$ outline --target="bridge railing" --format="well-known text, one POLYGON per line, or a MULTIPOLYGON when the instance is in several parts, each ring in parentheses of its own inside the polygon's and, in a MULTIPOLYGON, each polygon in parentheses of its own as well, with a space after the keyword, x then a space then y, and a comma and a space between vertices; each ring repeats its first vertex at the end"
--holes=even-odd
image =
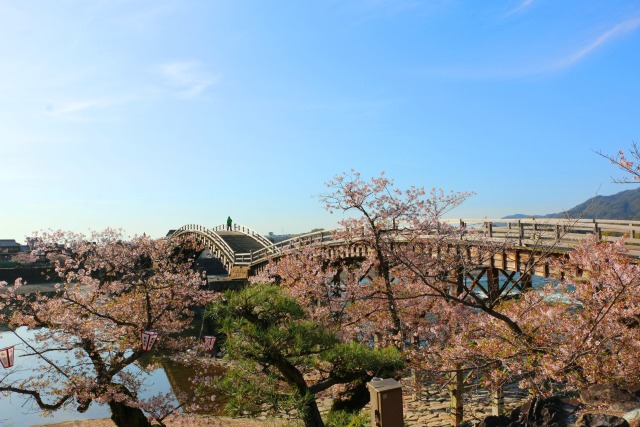
MULTIPOLYGON (((561 219, 543 218, 498 219, 484 218, 443 219, 454 227, 464 227, 479 232, 481 238, 496 241, 510 240, 513 245, 521 247, 550 248, 556 251, 569 251, 590 234, 595 235, 602 241, 613 242, 625 237, 625 247, 631 257, 640 258, 640 220, 561 219)), ((265 246, 261 249, 246 253, 234 253, 229 246, 215 231, 226 231, 226 225, 219 225, 212 229, 194 224, 189 224, 178 229, 173 235, 189 231, 198 232, 213 241, 229 265, 238 265, 251 266, 263 263, 276 256, 310 245, 331 245, 336 246, 341 243, 334 237, 337 230, 324 230, 300 235, 274 244, 254 230, 239 224, 233 225, 233 230, 250 236, 265 246)), ((344 255, 355 256, 363 255, 363 248, 355 245, 344 255)), ((478 237, 478 232, 462 236, 464 240, 472 241, 478 237)))
POLYGON ((448 222, 474 229, 481 229, 483 237, 497 240, 511 239, 519 246, 528 246, 551 247, 560 251, 566 251, 576 247, 588 234, 595 235, 601 241, 615 242, 625 237, 625 247, 631 257, 640 257, 640 220, 567 219, 544 218, 498 219, 480 218, 482 219, 468 219, 446 220, 448 222))
POLYGON ((287 251, 298 249, 300 246, 315 244, 328 244, 334 242, 333 237, 335 230, 322 230, 293 237, 277 243, 272 243, 269 247, 253 252, 252 264, 264 262, 275 255, 288 252, 287 251))
POLYGON ((234 262, 236 255, 229 245, 218 235, 208 228, 197 224, 189 224, 180 228, 173 233, 172 236, 178 236, 178 235, 190 232, 203 235, 215 243, 216 249, 220 251, 225 259, 222 261, 227 261, 225 266, 229 269, 234 262))
MULTIPOLYGON (((233 223, 231 231, 240 232, 249 236, 253 238, 264 246, 266 247, 274 245, 273 243, 261 234, 258 232, 246 226, 239 224, 233 223)), ((227 224, 223 224, 214 227, 210 230, 217 231, 227 231, 227 224)))
MULTIPOLYGON (((596 235, 599 240, 613 242, 625 237, 625 247, 629 256, 640 259, 640 220, 563 219, 551 218, 523 218, 519 219, 464 218, 442 220, 456 227, 466 227, 480 232, 480 238, 496 241, 510 240, 514 245, 522 247, 552 248, 557 251, 568 251, 575 247, 589 235, 596 235)), ((298 236, 282 241, 264 249, 254 252, 251 257, 251 264, 263 263, 277 253, 285 253, 303 246, 313 244, 322 244, 326 245, 339 243, 334 237, 336 230, 324 230, 298 236)), ((477 239, 477 235, 464 236, 465 240, 477 239)))

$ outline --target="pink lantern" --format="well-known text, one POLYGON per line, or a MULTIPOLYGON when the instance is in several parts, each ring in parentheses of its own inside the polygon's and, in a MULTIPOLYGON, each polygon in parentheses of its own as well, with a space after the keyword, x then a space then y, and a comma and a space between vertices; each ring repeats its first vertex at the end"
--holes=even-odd
POLYGON ((216 338, 215 336, 204 336, 204 341, 205 349, 206 351, 210 351, 213 350, 214 344, 215 344, 216 338))
POLYGON ((0 363, 2 364, 3 368, 9 368, 13 366, 14 364, 14 347, 16 346, 12 346, 0 350, 0 363))
POLYGON ((157 339, 158 333, 154 332, 146 331, 142 331, 141 334, 142 345, 142 349, 144 352, 149 351, 151 350, 157 339))

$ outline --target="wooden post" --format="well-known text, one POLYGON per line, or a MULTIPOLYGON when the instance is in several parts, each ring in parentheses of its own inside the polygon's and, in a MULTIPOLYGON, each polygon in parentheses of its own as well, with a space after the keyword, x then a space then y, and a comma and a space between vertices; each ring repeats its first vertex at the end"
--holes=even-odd
POLYGON ((530 289, 532 286, 532 279, 530 274, 526 273, 521 273, 520 283, 521 285, 521 291, 525 290, 526 289, 530 289))
POLYGON ((504 398, 503 387, 499 385, 498 389, 491 391, 491 403, 492 415, 497 416, 504 414, 504 398))
POLYGON ((412 368, 411 371, 413 387, 412 395, 414 403, 421 399, 422 385, 422 376, 419 370, 412 368))
POLYGON ((449 386, 451 417, 452 425, 458 426, 463 422, 464 406, 463 398, 464 382, 464 372, 460 369, 461 365, 457 364, 456 369, 451 375, 449 386))
MULTIPOLYGON (((422 374, 420 370, 416 368, 412 368, 411 371, 412 376, 413 388, 412 395, 414 402, 421 400, 422 388, 422 374)), ((412 345, 416 348, 418 348, 420 344, 420 338, 417 332, 412 336, 412 345)))
MULTIPOLYGON (((464 373, 460 364, 456 364, 456 370, 450 374, 450 381, 448 386, 450 397, 451 421, 454 426, 458 426, 462 423, 464 411, 463 393, 464 389, 464 373)), ((464 281, 465 279, 463 266, 455 270, 455 286, 451 287, 450 292, 456 296, 459 296, 464 290, 464 281)))
POLYGON ((488 294, 487 296, 490 302, 492 303, 498 299, 500 295, 499 270, 495 266, 495 260, 493 255, 490 260, 490 265, 487 269, 487 290, 488 294))
POLYGON ((375 349, 379 349, 381 345, 380 340, 381 342, 381 334, 377 332, 374 332, 373 336, 374 340, 374 347, 375 349))
POLYGON ((524 237, 524 226, 520 219, 518 221, 519 235, 518 240, 519 244, 517 245, 522 246, 523 241, 524 237))

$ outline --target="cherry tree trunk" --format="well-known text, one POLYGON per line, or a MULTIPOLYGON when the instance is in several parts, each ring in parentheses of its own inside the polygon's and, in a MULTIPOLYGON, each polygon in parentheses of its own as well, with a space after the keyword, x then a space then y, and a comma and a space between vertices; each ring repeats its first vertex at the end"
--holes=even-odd
POLYGON ((280 372, 285 378, 287 382, 296 388, 300 396, 307 396, 309 399, 303 409, 302 417, 305 427, 326 427, 323 421, 315 399, 315 396, 311 393, 302 373, 289 361, 284 358, 280 358, 276 364, 277 367, 280 372))
POLYGON ((111 419, 118 427, 151 427, 152 425, 147 418, 142 410, 138 408, 133 408, 128 406, 121 402, 109 402, 109 406, 112 414, 111 419))
POLYGON ((315 399, 313 399, 306 405, 305 410, 306 411, 302 419, 304 423, 305 427, 326 427, 321 417, 321 415, 315 399))

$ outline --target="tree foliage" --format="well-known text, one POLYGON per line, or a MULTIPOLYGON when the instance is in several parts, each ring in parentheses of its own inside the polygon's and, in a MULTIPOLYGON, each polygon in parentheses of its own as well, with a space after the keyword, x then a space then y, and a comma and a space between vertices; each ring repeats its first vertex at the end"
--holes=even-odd
MULTIPOLYGON (((0 390, 30 395, 42 409, 54 410, 64 406, 77 405, 78 411, 85 411, 93 401, 107 404, 111 408, 112 418, 117 425, 142 426, 150 425, 150 419, 159 422, 172 410, 168 397, 159 395, 143 400, 139 394, 143 386, 141 378, 128 368, 143 356, 140 335, 142 331, 157 331, 160 339, 154 348, 180 352, 195 345, 193 340, 182 335, 190 326, 193 306, 204 305, 213 297, 201 289, 204 280, 192 267, 196 246, 187 241, 154 240, 142 235, 129 240, 118 231, 107 230, 100 233, 94 233, 88 238, 82 235, 62 232, 46 233, 36 240, 35 253, 46 255, 55 265, 56 272, 62 279, 56 294, 20 296, 16 291, 20 284, 5 289, 6 321, 12 330, 23 325, 37 329, 35 342, 24 342, 28 349, 26 357, 40 361, 40 368, 26 378, 8 374, 0 381, 0 390)), ((20 364, 30 363, 20 359, 20 364)))
POLYGON ((333 239, 340 242, 342 247, 335 250, 325 247, 305 248, 271 264, 257 280, 276 279, 314 310, 318 318, 340 323, 342 336, 346 339, 361 339, 365 336, 375 336, 382 343, 399 343, 416 332, 416 320, 430 321, 423 314, 430 309, 424 296, 433 292, 416 281, 406 281, 407 270, 399 254, 418 244, 416 248, 423 255, 422 260, 430 262, 429 268, 447 293, 451 284, 443 273, 456 270, 451 266, 456 260, 456 253, 449 251, 448 242, 459 240, 461 235, 472 231, 454 227, 442 221, 442 216, 463 202, 471 193, 447 193, 439 189, 432 189, 429 194, 422 188, 412 187, 403 191, 395 187, 393 182, 382 175, 367 181, 354 171, 334 177, 327 185, 331 191, 320 196, 329 211, 341 211, 349 216, 340 222, 341 228, 334 232, 333 239), (345 259, 344 252, 352 253, 352 259, 345 259))
POLYGON ((640 181, 640 149, 636 143, 633 143, 630 150, 625 154, 625 150, 619 150, 616 155, 612 155, 597 151, 597 154, 607 159, 625 173, 624 177, 618 178, 614 178, 613 181, 617 183, 632 184, 638 184, 640 181))
POLYGON ((316 395, 337 385, 370 378, 381 373, 392 375, 403 363, 399 352, 394 348, 374 350, 356 342, 342 343, 333 331, 310 319, 301 305, 275 285, 254 284, 240 291, 226 293, 224 301, 217 301, 208 313, 221 324, 222 329, 227 335, 226 349, 230 359, 234 361, 221 386, 231 398, 227 408, 232 412, 264 412, 295 411, 307 426, 324 426, 315 399, 316 395))
MULTIPOLYGON (((273 278, 326 324, 339 325, 341 338, 345 340, 369 340, 378 334, 383 342, 392 342, 402 349, 409 362, 427 372, 443 374, 461 369, 479 376, 488 387, 497 387, 516 378, 522 380, 522 385, 544 395, 552 393, 558 383, 572 389, 598 382, 615 381, 626 383, 638 382, 638 326, 640 285, 637 265, 629 261, 621 246, 588 240, 565 258, 558 259, 555 271, 564 272, 562 276, 543 286, 519 289, 519 285, 535 271, 535 262, 549 262, 543 257, 530 259, 507 286, 479 293, 476 281, 466 279, 474 269, 491 265, 492 258, 515 243, 507 241, 498 243, 465 226, 453 227, 442 220, 442 215, 466 199, 467 193, 446 194, 434 189, 428 197, 424 190, 413 187, 406 191, 395 189, 392 182, 381 176, 368 182, 353 172, 338 176, 327 184, 333 191, 323 197, 329 209, 356 213, 341 222, 342 228, 334 234, 335 246, 303 247, 272 263, 263 273, 261 279, 273 278)), ((549 253, 549 248, 535 247, 540 253, 549 253)))

